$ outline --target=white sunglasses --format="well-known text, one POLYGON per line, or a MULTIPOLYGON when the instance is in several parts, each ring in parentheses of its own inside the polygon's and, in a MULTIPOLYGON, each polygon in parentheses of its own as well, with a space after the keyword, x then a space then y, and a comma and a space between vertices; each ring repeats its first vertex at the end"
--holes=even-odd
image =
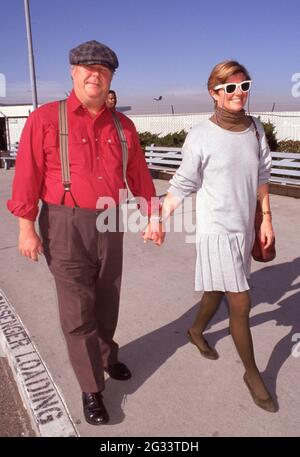
POLYGON ((249 91, 251 87, 252 80, 247 80, 240 83, 230 83, 220 84, 214 87, 214 90, 223 89, 224 89, 225 93, 227 94, 231 94, 235 93, 238 88, 240 88, 242 92, 246 92, 245 93, 249 91))

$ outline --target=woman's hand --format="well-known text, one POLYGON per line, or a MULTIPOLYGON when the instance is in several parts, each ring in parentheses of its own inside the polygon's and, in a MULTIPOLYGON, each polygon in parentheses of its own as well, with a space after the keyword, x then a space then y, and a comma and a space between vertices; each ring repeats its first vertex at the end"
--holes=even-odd
POLYGON ((264 249, 268 249, 271 245, 275 238, 275 236, 271 220, 267 219, 264 218, 261 225, 260 229, 260 233, 261 241, 264 245, 264 249))

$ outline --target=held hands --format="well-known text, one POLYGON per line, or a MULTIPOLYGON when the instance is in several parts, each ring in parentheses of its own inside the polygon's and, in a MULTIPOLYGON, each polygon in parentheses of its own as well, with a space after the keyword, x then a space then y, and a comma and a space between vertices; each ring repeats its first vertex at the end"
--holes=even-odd
POLYGON ((42 255, 43 251, 42 243, 39 237, 35 231, 30 230, 28 231, 20 231, 19 240, 19 251, 21 255, 26 257, 34 261, 38 261, 38 255, 42 255))
POLYGON ((150 240, 154 241, 155 245, 160 246, 163 244, 165 238, 165 234, 163 226, 163 223, 158 221, 150 221, 147 226, 143 234, 144 243, 145 243, 149 240, 150 240))
POLYGON ((149 222, 143 234, 144 244, 149 240, 154 241, 155 245, 160 246, 163 244, 165 237, 165 228, 164 224, 173 213, 177 207, 182 203, 182 199, 175 197, 169 192, 168 192, 163 202, 158 211, 153 214, 151 214, 149 222))

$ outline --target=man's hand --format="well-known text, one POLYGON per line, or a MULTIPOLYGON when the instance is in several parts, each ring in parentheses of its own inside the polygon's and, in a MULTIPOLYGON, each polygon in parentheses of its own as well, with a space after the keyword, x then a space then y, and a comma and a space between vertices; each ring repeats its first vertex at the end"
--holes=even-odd
POLYGON ((41 255, 43 253, 43 249, 41 240, 35 230, 34 222, 21 218, 19 218, 20 229, 19 240, 19 250, 22 255, 34 261, 38 261, 38 255, 41 255))
POLYGON ((163 224, 162 222, 154 221, 150 221, 147 226, 143 234, 144 243, 145 243, 149 240, 152 240, 157 246, 161 246, 163 244, 165 237, 165 233, 163 228, 163 224))

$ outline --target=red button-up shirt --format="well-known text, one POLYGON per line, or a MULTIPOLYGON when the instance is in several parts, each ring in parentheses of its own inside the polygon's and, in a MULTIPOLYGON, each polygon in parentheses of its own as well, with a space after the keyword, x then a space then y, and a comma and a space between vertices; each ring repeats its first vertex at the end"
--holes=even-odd
MULTIPOLYGON (((73 92, 67 99, 69 134, 69 154, 71 183, 71 190, 78 207, 95 210, 99 197, 112 197, 117 205, 119 202, 119 190, 126 187, 123 178, 122 153, 120 142, 113 120, 111 112, 105 107, 100 110, 96 117, 92 117, 73 92)), ((52 204, 60 204, 64 191, 62 183, 59 143, 58 102, 52 102, 44 105, 34 111, 29 117, 23 130, 20 141, 14 178, 12 199, 7 202, 8 209, 16 216, 34 221, 37 217, 39 199, 52 204)), ((139 143, 138 135, 132 121, 121 113, 117 113, 122 125, 127 140, 128 150, 127 182, 134 196, 144 197, 150 205, 151 197, 155 197, 155 189, 139 143)), ((65 202, 65 206, 75 206, 71 197, 67 191, 65 202)))

